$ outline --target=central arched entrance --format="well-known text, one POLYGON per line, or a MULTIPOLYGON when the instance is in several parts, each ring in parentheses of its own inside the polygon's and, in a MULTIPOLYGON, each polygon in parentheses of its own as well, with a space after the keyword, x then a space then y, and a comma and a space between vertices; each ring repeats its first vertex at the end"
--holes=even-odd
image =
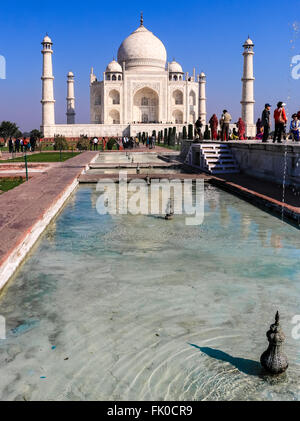
POLYGON ((136 122, 143 123, 150 123, 159 121, 159 98, 157 93, 153 89, 145 87, 136 92, 133 99, 133 116, 132 120, 136 122))

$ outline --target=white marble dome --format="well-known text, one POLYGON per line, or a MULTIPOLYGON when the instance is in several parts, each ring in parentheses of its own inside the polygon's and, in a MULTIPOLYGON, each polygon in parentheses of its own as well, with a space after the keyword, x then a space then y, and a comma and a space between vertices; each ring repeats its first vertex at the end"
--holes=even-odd
POLYGON ((245 42, 244 46, 254 46, 254 44, 252 40, 248 37, 248 38, 245 42))
POLYGON ((106 69, 106 72, 122 72, 122 68, 120 64, 115 60, 113 60, 113 61, 109 63, 106 69))
POLYGON ((156 71, 158 70, 158 68, 165 70, 167 57, 167 53, 164 44, 150 31, 141 24, 140 27, 125 39, 119 48, 118 53, 118 61, 121 65, 125 61, 126 70, 134 69, 138 71, 138 68, 156 71))
POLYGON ((183 71, 181 65, 174 60, 169 64, 169 71, 173 73, 183 73, 183 71))
POLYGON ((47 35, 46 35, 43 40, 43 43, 52 43, 52 42, 51 38, 47 35))

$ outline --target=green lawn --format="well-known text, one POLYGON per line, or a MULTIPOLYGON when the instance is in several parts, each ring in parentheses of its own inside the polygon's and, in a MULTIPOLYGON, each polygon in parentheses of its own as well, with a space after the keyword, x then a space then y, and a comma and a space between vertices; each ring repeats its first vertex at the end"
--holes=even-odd
POLYGON ((0 194, 12 189, 24 182, 24 181, 25 180, 20 177, 14 179, 4 178, 0 178, 0 194))
MULTIPOLYGON (((61 155, 61 160, 60 157, 60 153, 58 152, 45 153, 41 152, 43 153, 33 154, 28 154, 27 157, 27 161, 30 162, 56 162, 65 161, 69 159, 74 157, 80 153, 76 152, 62 152, 61 155)), ((4 160, 0 161, 0 163, 7 162, 5 163, 18 162, 24 162, 24 157, 19 157, 14 159, 4 160)))
POLYGON ((176 151, 180 151, 181 147, 180 145, 169 145, 162 143, 158 144, 157 142, 156 145, 169 149, 176 151))

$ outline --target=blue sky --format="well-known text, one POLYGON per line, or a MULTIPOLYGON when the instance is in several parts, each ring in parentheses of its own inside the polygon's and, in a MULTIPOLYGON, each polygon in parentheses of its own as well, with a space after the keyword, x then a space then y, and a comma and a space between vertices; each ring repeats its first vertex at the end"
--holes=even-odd
POLYGON ((0 37, 0 55, 5 56, 7 67, 7 78, 0 81, 0 121, 7 120, 15 121, 23 131, 40 127, 41 115, 41 72, 42 66, 41 41, 47 31, 54 42, 53 62, 55 79, 56 123, 66 123, 66 73, 71 70, 75 73, 76 119, 78 123, 89 123, 89 73, 92 65, 99 79, 108 64, 116 54, 120 43, 139 26, 140 11, 144 11, 144 25, 163 41, 166 47, 170 62, 174 57, 182 66, 184 71, 192 73, 194 65, 198 73, 203 70, 207 75, 207 98, 208 118, 215 112, 219 115, 225 106, 236 120, 240 115, 242 64, 242 45, 249 34, 255 44, 255 118, 259 116, 266 101, 274 105, 280 100, 287 102, 289 112, 300 110, 300 79, 294 81, 291 76, 291 57, 300 53, 300 34, 293 27, 300 25, 300 0, 285 2, 281 0, 266 1, 214 0, 205 2, 153 1, 79 1, 65 2, 53 0, 48 2, 30 1, 2 2, 0 13, 1 26, 0 37))

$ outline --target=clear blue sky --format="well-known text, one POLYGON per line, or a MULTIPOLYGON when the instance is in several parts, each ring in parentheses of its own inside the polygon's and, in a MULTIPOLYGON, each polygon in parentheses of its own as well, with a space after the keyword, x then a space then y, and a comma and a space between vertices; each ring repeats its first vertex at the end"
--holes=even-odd
POLYGON ((43 37, 47 31, 54 42, 54 64, 56 111, 56 123, 66 123, 66 73, 71 70, 75 73, 76 117, 78 123, 89 123, 89 73, 92 65, 98 78, 117 52, 119 45, 139 24, 140 10, 144 11, 144 25, 161 39, 166 47, 169 60, 176 59, 183 67, 184 71, 192 72, 195 65, 197 72, 205 71, 207 78, 208 118, 215 112, 219 115, 225 106, 236 120, 240 115, 242 60, 242 45, 249 34, 255 44, 255 118, 259 116, 266 100, 274 105, 280 100, 287 102, 289 112, 300 110, 300 80, 291 79, 290 65, 292 56, 300 53, 300 34, 293 29, 293 24, 300 21, 300 0, 285 1, 277 0, 269 1, 213 0, 205 2, 161 1, 154 0, 150 1, 61 1, 6 1, 1 3, 0 16, 1 21, 0 42, 0 54, 7 59, 7 80, 0 80, 0 121, 7 120, 15 121, 23 131, 41 126, 41 70, 42 66, 41 43, 43 37))

